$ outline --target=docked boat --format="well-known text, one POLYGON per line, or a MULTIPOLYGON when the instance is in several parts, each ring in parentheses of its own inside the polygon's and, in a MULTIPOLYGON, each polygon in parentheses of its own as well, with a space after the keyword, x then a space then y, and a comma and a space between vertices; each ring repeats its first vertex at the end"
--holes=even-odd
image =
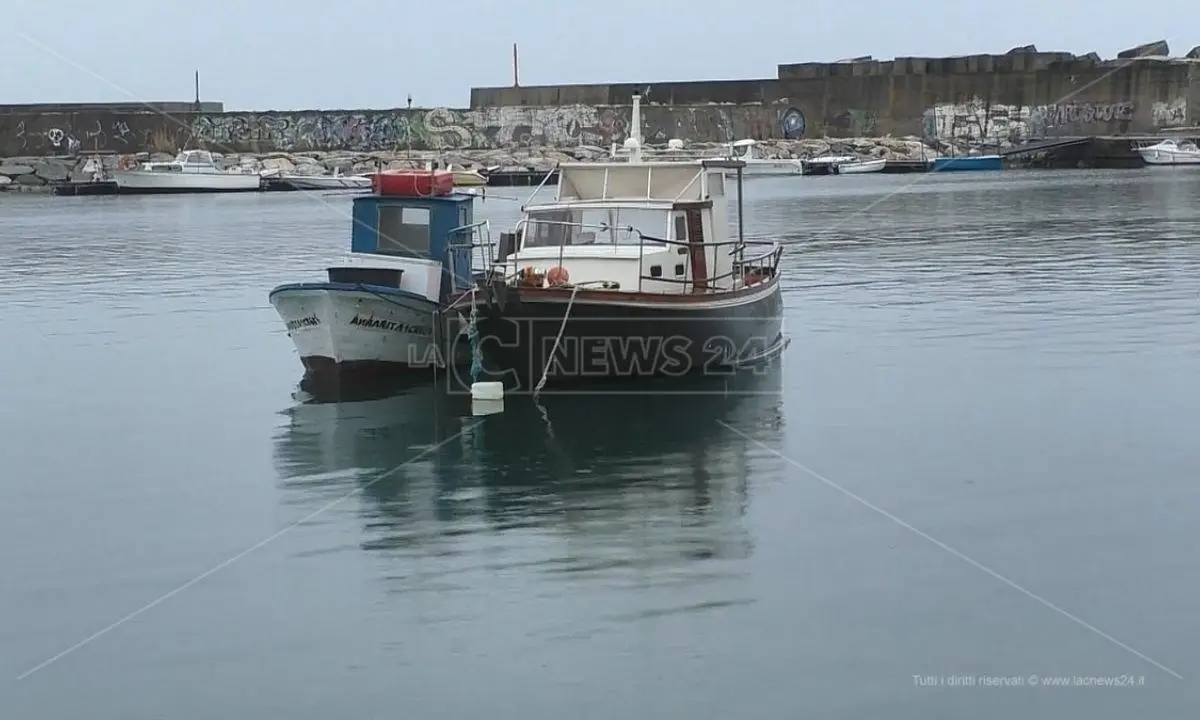
POLYGON ((756 150, 757 142, 752 139, 744 139, 733 142, 726 146, 728 159, 744 162, 741 172, 744 177, 799 175, 803 173, 803 164, 801 160, 784 158, 777 159, 765 158, 758 155, 756 150))
POLYGON ((1146 165, 1164 166, 1187 165, 1200 165, 1200 150, 1194 142, 1188 141, 1178 142, 1174 139, 1166 139, 1156 144, 1137 148, 1146 165))
POLYGON ((999 171, 1003 169, 1003 157, 992 153, 991 155, 975 155, 940 157, 933 159, 932 171, 939 172, 999 171))
POLYGON ((283 284, 270 291, 269 299, 282 319, 308 375, 350 381, 393 376, 407 371, 443 368, 457 360, 446 348, 448 334, 440 308, 456 291, 469 287, 472 281, 471 248, 487 246, 487 222, 473 221, 473 195, 456 194, 439 173, 412 170, 378 173, 372 176, 375 192, 353 198, 350 253, 328 268, 326 280, 283 284))
POLYGON ((860 158, 855 155, 840 155, 828 154, 802 160, 802 175, 826 175, 837 174, 839 166, 860 162, 860 158))
POLYGON ((563 385, 583 380, 726 373, 770 358, 784 348, 779 270, 782 247, 777 241, 747 241, 742 229, 742 160, 643 161, 640 152, 640 99, 634 95, 628 161, 560 164, 557 191, 552 202, 526 204, 515 232, 502 234, 494 263, 481 287, 460 295, 450 306, 481 339, 472 343, 487 377, 538 392, 547 384, 563 385), (736 232, 730 237, 726 200, 735 194, 739 212, 736 232))
POLYGON ((239 168, 221 169, 210 152, 203 150, 185 150, 177 155, 173 160, 164 162, 145 162, 131 169, 127 168, 116 171, 113 176, 120 194, 246 192, 262 190, 264 175, 239 168))
POLYGON ((303 175, 281 174, 277 180, 279 184, 285 185, 295 190, 369 190, 372 186, 372 180, 370 174, 350 175, 341 175, 340 170, 336 169, 331 175, 303 175))
POLYGON ((886 158, 866 159, 859 158, 852 162, 839 163, 832 165, 831 170, 833 174, 852 174, 875 173, 883 171, 886 165, 886 158))

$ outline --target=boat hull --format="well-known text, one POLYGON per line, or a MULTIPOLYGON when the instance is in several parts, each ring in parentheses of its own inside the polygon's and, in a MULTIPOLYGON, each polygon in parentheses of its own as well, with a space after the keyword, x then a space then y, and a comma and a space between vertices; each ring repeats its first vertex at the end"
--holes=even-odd
MULTIPOLYGON (((743 177, 757 177, 801 175, 803 171, 803 167, 800 161, 789 161, 783 160, 779 161, 751 159, 746 161, 742 171, 743 177)), ((729 174, 736 174, 735 170, 729 174)))
POLYGON ((882 172, 886 165, 886 159, 876 159, 874 160, 864 161, 834 165, 832 169, 835 174, 861 174, 882 172))
POLYGON ((296 190, 330 190, 349 189, 370 190, 372 186, 371 178, 367 176, 292 176, 282 175, 275 180, 278 184, 286 186, 296 190))
POLYGON ((387 287, 344 283, 297 283, 279 286, 270 293, 269 300, 283 321, 308 374, 358 378, 381 377, 418 370, 427 372, 446 365, 443 350, 438 344, 446 335, 437 303, 414 293, 387 287))
POLYGON ((135 171, 119 171, 113 175, 119 194, 219 193, 226 192, 250 192, 262 190, 262 179, 258 174, 224 173, 152 172, 133 170, 135 171))
POLYGON ((1146 165, 1161 166, 1200 165, 1200 153, 1195 153, 1149 148, 1138 150, 1146 165))
POLYGON ((570 290, 541 290, 506 288, 504 301, 490 304, 480 299, 478 326, 484 368, 492 380, 500 380, 518 391, 531 391, 546 373, 545 388, 559 388, 602 380, 632 380, 655 377, 725 375, 774 355, 783 346, 781 293, 777 278, 741 291, 716 295, 643 296, 606 291, 581 291, 572 303, 570 290))
POLYGON ((982 156, 940 157, 933 159, 932 172, 957 172, 980 171, 998 171, 1003 169, 1003 158, 998 155, 982 156))

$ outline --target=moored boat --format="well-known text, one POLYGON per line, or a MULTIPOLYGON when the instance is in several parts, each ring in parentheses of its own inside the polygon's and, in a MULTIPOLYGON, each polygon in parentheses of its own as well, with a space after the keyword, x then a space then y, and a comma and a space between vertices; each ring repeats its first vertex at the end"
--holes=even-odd
POLYGON ((461 295, 451 304, 478 333, 477 349, 490 380, 506 380, 525 391, 589 380, 726 373, 771 357, 784 347, 779 269, 781 244, 745 240, 740 213, 736 235, 728 238, 727 197, 734 193, 741 211, 743 161, 720 159, 644 163, 640 154, 640 99, 634 95, 630 160, 625 162, 561 164, 556 197, 552 202, 526 205, 515 233, 504 235, 486 283, 461 295))
POLYGON ((837 173, 837 168, 841 165, 859 162, 860 158, 854 155, 841 155, 828 154, 802 160, 802 175, 828 175, 837 173))
POLYGON ((369 190, 372 186, 372 181, 370 175, 342 175, 339 170, 335 170, 331 175, 305 175, 281 174, 275 182, 297 190, 369 190))
POLYGON ((833 174, 854 174, 875 173, 883 171, 887 162, 885 158, 867 159, 858 158, 854 161, 834 164, 831 168, 833 174))
POLYGON ((424 170, 376 174, 376 192, 353 198, 351 250, 341 261, 329 267, 325 281, 289 283, 274 288, 269 295, 298 351, 307 374, 322 378, 357 380, 389 377, 409 371, 442 368, 457 361, 444 340, 450 336, 440 309, 449 297, 472 283, 471 246, 487 246, 487 222, 473 222, 473 195, 430 192, 444 182, 424 170))
POLYGON ((744 139, 733 142, 726 146, 727 158, 734 160, 739 160, 745 164, 740 170, 744 177, 799 175, 803 174, 803 164, 801 160, 785 158, 773 159, 759 156, 756 150, 757 142, 752 139, 744 139))
POLYGON ((112 174, 120 194, 200 193, 247 192, 262 190, 263 175, 238 168, 223 169, 218 166, 212 153, 204 150, 186 150, 179 153, 173 160, 164 162, 144 162, 134 168, 121 169, 112 174))
POLYGON ((1178 142, 1174 139, 1167 139, 1152 145, 1136 148, 1146 165, 1163 166, 1190 165, 1200 165, 1200 150, 1194 142, 1186 141, 1178 142))
POLYGON ((937 172, 999 171, 1003 169, 1003 158, 999 155, 976 155, 941 157, 935 158, 931 170, 937 172))

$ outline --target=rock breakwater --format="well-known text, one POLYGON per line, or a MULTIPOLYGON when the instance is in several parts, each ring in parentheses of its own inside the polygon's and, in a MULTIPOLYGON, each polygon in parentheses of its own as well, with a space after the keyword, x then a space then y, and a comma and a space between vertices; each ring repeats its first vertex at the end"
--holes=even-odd
MULTIPOLYGON (((490 168, 501 171, 547 171, 560 162, 602 161, 610 156, 610 148, 582 145, 574 148, 535 147, 510 150, 490 150, 442 152, 311 152, 220 155, 220 163, 226 167, 240 167, 254 171, 277 169, 281 175, 327 175, 337 172, 348 174, 426 166, 429 161, 463 167, 490 168)), ((171 160, 170 154, 142 154, 134 156, 115 155, 44 157, 20 157, 0 159, 0 190, 48 190, 58 183, 89 181, 93 169, 87 166, 90 160, 99 159, 109 171, 135 160, 171 160)), ((783 140, 760 141, 755 148, 756 155, 765 158, 805 159, 831 153, 897 160, 916 160, 933 158, 941 153, 917 137, 783 140)), ((720 157, 728 146, 717 143, 691 143, 678 150, 668 149, 666 145, 647 145, 647 157, 666 158, 720 157)))

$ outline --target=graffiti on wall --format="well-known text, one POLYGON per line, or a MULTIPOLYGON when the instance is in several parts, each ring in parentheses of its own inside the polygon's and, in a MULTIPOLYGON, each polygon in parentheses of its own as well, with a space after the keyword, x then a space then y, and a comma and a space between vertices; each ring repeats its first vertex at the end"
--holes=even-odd
MULTIPOLYGON (((583 145, 605 147, 628 137, 631 107, 574 105, 558 107, 491 107, 466 110, 445 108, 362 111, 240 112, 170 116, 147 113, 118 114, 95 112, 0 115, 0 156, 67 155, 81 151, 152 152, 173 153, 187 146, 201 146, 224 153, 250 153, 325 151, 370 152, 374 151, 496 149, 527 147, 577 147, 583 145)), ((643 106, 642 135, 652 143, 678 138, 688 141, 729 142, 743 137, 766 138, 781 137, 780 120, 777 107, 751 106, 643 106)), ((798 127, 792 119, 792 132, 804 133, 802 115, 798 127)))
MULTIPOLYGON (((467 110, 447 108, 352 112, 328 111, 205 114, 172 116, 145 113, 116 115, 98 112, 43 114, 35 116, 0 116, 0 155, 68 155, 81 151, 172 152, 189 145, 201 145, 224 152, 314 151, 346 151, 443 150, 537 146, 568 147, 583 145, 606 145, 624 140, 628 131, 629 108, 576 105, 561 107, 504 107, 467 110)), ((701 117, 688 125, 706 126, 701 117)))
POLYGON ((877 116, 874 111, 857 109, 846 109, 827 119, 826 124, 826 134, 833 136, 865 137, 875 135, 877 124, 877 116))
POLYGON ((979 100, 960 104, 938 104, 923 114, 923 131, 926 137, 947 141, 955 141, 986 145, 1008 145, 1039 138, 1094 132, 1126 132, 1134 117, 1135 105, 1131 102, 1109 103, 1062 103, 1034 106, 992 104, 979 100))
POLYGON ((806 126, 805 116, 801 111, 794 107, 790 107, 780 113, 780 128, 784 139, 800 139, 804 137, 806 126))
POLYGON ((1187 101, 1183 97, 1171 102, 1154 102, 1151 107, 1152 124, 1157 128, 1173 128, 1189 126, 1187 115, 1187 101))

